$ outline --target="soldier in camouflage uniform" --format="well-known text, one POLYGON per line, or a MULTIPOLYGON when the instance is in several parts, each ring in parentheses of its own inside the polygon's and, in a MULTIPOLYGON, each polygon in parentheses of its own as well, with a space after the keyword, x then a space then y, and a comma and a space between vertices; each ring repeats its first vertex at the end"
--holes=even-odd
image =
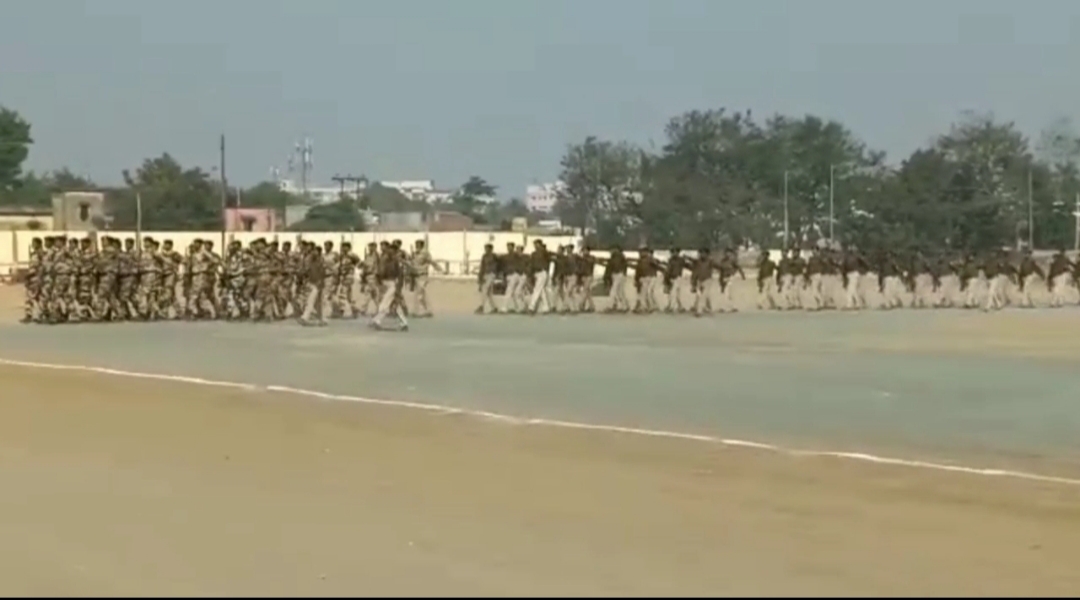
POLYGON ((415 317, 420 317, 424 318, 433 316, 427 291, 430 272, 432 268, 441 273, 445 272, 434 260, 424 241, 416 240, 412 254, 409 258, 409 266, 413 278, 411 284, 414 303, 412 313, 415 317))
POLYGON ((115 319, 119 311, 119 306, 116 297, 116 290, 118 283, 118 277, 115 246, 113 238, 106 236, 100 239, 101 249, 94 257, 93 264, 93 270, 95 281, 93 293, 92 310, 94 320, 100 322, 115 319))
POLYGON ((302 312, 302 306, 298 299, 300 291, 299 279, 301 267, 301 255, 299 251, 294 251, 290 243, 286 241, 283 245, 283 254, 285 274, 285 286, 283 290, 283 300, 285 305, 282 309, 280 314, 285 315, 287 308, 293 318, 299 318, 302 312))
POLYGON ((368 244, 363 259, 359 265, 360 275, 360 288, 361 302, 358 308, 359 315, 367 316, 371 313, 377 311, 380 294, 378 280, 378 266, 379 254, 378 245, 373 242, 368 244))
POLYGON ((97 251, 91 238, 87 237, 80 240, 77 257, 75 303, 78 320, 84 322, 97 320, 93 310, 93 302, 96 283, 96 259, 97 251))
POLYGON ((335 305, 334 314, 351 319, 356 319, 358 311, 354 293, 357 268, 360 263, 359 257, 353 252, 351 243, 344 241, 341 245, 341 251, 338 257, 336 268, 336 276, 337 292, 333 301, 335 305))
POLYGON ((119 320, 131 320, 137 313, 137 308, 135 304, 135 293, 138 277, 138 266, 135 248, 135 241, 131 238, 126 238, 123 243, 123 247, 117 258, 119 265, 118 298, 120 309, 119 320))
POLYGON ((68 320, 74 301, 75 265, 68 250, 65 237, 60 237, 54 240, 54 250, 51 261, 52 283, 49 297, 51 306, 49 310, 49 318, 52 323, 59 323, 68 320))
POLYGON ((161 281, 161 266, 156 251, 156 242, 148 237, 143 239, 143 247, 135 256, 137 271, 134 294, 135 314, 130 317, 145 320, 157 320, 159 303, 158 297, 161 281))
POLYGON ((164 317, 171 320, 176 319, 183 313, 177 295, 177 287, 180 271, 183 261, 183 256, 175 250, 172 239, 167 239, 163 241, 160 253, 162 264, 162 293, 160 298, 159 311, 164 317))
POLYGON ((215 269, 216 262, 214 257, 211 253, 211 247, 208 242, 197 240, 191 262, 192 267, 191 302, 189 307, 191 318, 200 319, 210 318, 215 319, 218 314, 214 301, 215 269))
POLYGON ((405 332, 408 328, 403 292, 403 288, 411 266, 409 258, 401 247, 400 240, 395 240, 388 251, 384 252, 380 261, 379 279, 385 290, 381 299, 378 311, 370 323, 371 327, 375 329, 384 329, 383 320, 388 317, 393 317, 397 322, 397 329, 405 332))
POLYGON ((250 248, 243 248, 241 242, 233 240, 228 245, 222 263, 218 293, 222 295, 217 304, 221 307, 221 315, 227 319, 241 319, 250 314, 250 298, 253 297, 254 285, 253 268, 250 248))
POLYGON ((251 304, 252 308, 249 318, 254 321, 271 321, 276 320, 276 307, 274 285, 274 266, 270 248, 264 239, 258 239, 253 245, 252 259, 253 263, 254 283, 253 296, 251 304))
POLYGON ((269 258, 271 270, 271 296, 270 301, 273 305, 274 320, 283 320, 287 314, 286 289, 287 282, 286 255, 276 238, 269 245, 269 258))
POLYGON ((324 315, 324 293, 328 279, 326 271, 327 263, 323 254, 322 248, 311 242, 306 242, 306 250, 301 261, 301 278, 304 287, 302 297, 304 304, 304 308, 298 320, 301 325, 310 326, 323 326, 327 324, 324 315))
POLYGON ((34 237, 31 243, 29 259, 29 267, 26 275, 23 323, 40 322, 42 311, 42 297, 44 270, 43 265, 45 252, 42 238, 34 237))

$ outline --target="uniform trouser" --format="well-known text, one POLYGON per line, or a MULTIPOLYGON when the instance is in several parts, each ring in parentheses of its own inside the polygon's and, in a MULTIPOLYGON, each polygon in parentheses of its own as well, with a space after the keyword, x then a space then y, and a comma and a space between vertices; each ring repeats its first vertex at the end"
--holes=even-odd
POLYGON ((774 309, 778 308, 777 298, 777 285, 774 277, 768 277, 759 281, 759 289, 757 301, 757 307, 762 310, 767 309, 774 309))
POLYGON ((318 322, 324 321, 324 287, 323 282, 307 282, 304 287, 303 294, 304 307, 299 320, 305 322, 310 322, 314 316, 318 322))
POLYGON ((428 276, 422 274, 417 276, 414 283, 413 304, 414 309, 412 312, 415 316, 424 317, 432 315, 427 288, 429 280, 428 276))
POLYGON ((782 291, 784 303, 784 308, 789 309, 802 308, 801 294, 802 280, 794 275, 786 274, 781 277, 782 285, 782 291))
POLYGON ((983 305, 983 310, 999 310, 1004 307, 1004 299, 1006 278, 1002 275, 998 275, 989 279, 987 291, 983 305))
POLYGON ((1062 273, 1055 276, 1052 281, 1051 298, 1051 306, 1056 307, 1060 307, 1069 302, 1072 296, 1072 292, 1075 288, 1072 276, 1068 273, 1062 273))
POLYGON ((735 312, 737 309, 734 302, 732 285, 733 280, 725 276, 715 275, 713 289, 717 292, 717 297, 716 308, 721 312, 735 312))
POLYGON ((378 311, 371 324, 381 328, 383 320, 388 317, 393 317, 398 323, 399 328, 404 328, 408 326, 408 321, 402 309, 403 298, 400 281, 394 280, 386 283, 386 290, 380 302, 378 311))
POLYGON ((821 295, 823 308, 835 308, 837 305, 837 295, 842 292, 843 286, 841 275, 834 273, 830 273, 822 275, 822 286, 821 295))
POLYGON ((511 273, 507 275, 504 297, 504 312, 519 312, 526 308, 527 304, 524 299, 524 294, 525 276, 519 273, 511 273))
POLYGON ((714 311, 713 300, 714 293, 718 281, 714 276, 702 281, 698 281, 694 291, 694 297, 693 312, 698 315, 705 314, 710 314, 714 311))
POLYGON ((819 273, 809 274, 809 278, 804 280, 805 282, 803 307, 809 310, 818 310, 822 308, 823 304, 822 291, 823 293, 823 275, 819 273))
POLYGON ((533 291, 528 305, 528 309, 533 312, 550 312, 553 304, 549 284, 549 274, 545 271, 541 271, 534 274, 535 279, 533 291))
POLYGON ((865 296, 863 294, 861 286, 862 280, 861 274, 857 271, 851 271, 847 273, 847 281, 844 290, 844 308, 850 310, 865 308, 866 304, 865 296))
POLYGON ((573 300, 573 289, 574 281, 572 277, 565 276, 561 276, 553 281, 554 297, 554 309, 559 312, 570 312, 576 309, 573 300))
POLYGON ((668 295, 666 309, 668 312, 673 311, 684 312, 686 308, 683 299, 688 287, 688 279, 680 275, 672 281, 671 289, 668 295))
POLYGON ((357 310, 354 292, 354 277, 350 274, 341 277, 337 284, 332 302, 335 308, 335 312, 343 316, 350 318, 354 317, 357 310))
POLYGON ((47 296, 51 305, 50 312, 54 317, 67 317, 74 310, 74 298, 69 291, 70 285, 73 278, 66 276, 60 276, 54 280, 52 288, 52 293, 47 296))
POLYGON ((937 294, 937 301, 936 306, 943 307, 952 307, 962 302, 960 296, 959 288, 960 284, 960 278, 954 274, 948 274, 941 277, 940 284, 940 288, 937 294))
POLYGON ((1032 273, 1026 276, 1023 280, 1023 288, 1018 291, 1020 296, 1019 301, 1019 306, 1030 308, 1035 306, 1033 294, 1034 287, 1036 283, 1040 278, 1037 274, 1032 273))
POLYGON ((277 315, 277 305, 275 300, 272 276, 260 275, 255 280, 255 288, 253 293, 252 302, 249 318, 254 319, 274 319, 277 315))
POLYGON ((614 311, 626 311, 630 309, 630 304, 626 292, 626 275, 622 273, 612 274, 610 296, 611 298, 610 309, 614 311))
POLYGON ((637 309, 643 312, 653 312, 659 309, 658 290, 659 280, 654 276, 640 277, 640 289, 636 304, 637 309))
POLYGON ((157 318, 159 302, 158 296, 159 278, 145 273, 137 286, 135 296, 138 314, 144 318, 157 318))
POLYGON ((985 283, 982 277, 968 277, 965 292, 963 304, 965 308, 975 308, 983 305, 985 283))
POLYGON ((898 308, 903 306, 903 295, 905 287, 899 275, 891 275, 884 278, 882 294, 883 295, 881 308, 898 308))
MULTIPOLYGON (((193 275, 192 286, 192 306, 189 308, 197 315, 207 314, 212 318, 216 318, 217 314, 215 303, 212 299, 212 281, 205 275, 201 274, 193 275)), ((125 305, 122 296, 119 300, 121 308, 125 305)))
POLYGON ((160 310, 163 315, 169 318, 174 318, 179 315, 181 311, 176 291, 177 282, 177 278, 175 274, 168 274, 163 279, 163 292, 160 299, 160 310))
POLYGON ((494 298, 493 291, 496 279, 494 274, 489 273, 481 276, 479 285, 480 303, 475 312, 481 313, 488 309, 492 312, 499 312, 494 298))
POLYGON ((592 296, 592 291, 594 280, 593 275, 587 275, 579 279, 576 290, 577 294, 577 298, 576 302, 579 310, 583 312, 591 312, 595 311, 595 305, 592 296))
POLYGON ((380 285, 377 278, 367 274, 364 278, 364 285, 362 291, 362 302, 359 308, 359 313, 367 315, 370 309, 377 311, 380 298, 380 285))
POLYGON ((37 282, 27 282, 25 287, 24 308, 24 319, 28 321, 37 318, 40 313, 41 284, 37 282))
POLYGON ((923 308, 937 305, 934 295, 933 282, 933 277, 927 273, 920 273, 915 276, 914 283, 912 306, 918 308, 923 308))

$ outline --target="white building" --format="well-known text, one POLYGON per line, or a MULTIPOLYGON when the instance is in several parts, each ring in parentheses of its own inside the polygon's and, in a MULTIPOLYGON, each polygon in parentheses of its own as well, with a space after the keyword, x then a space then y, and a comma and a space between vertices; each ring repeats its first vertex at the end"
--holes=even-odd
MULTIPOLYGON (((416 201, 421 201, 431 204, 449 203, 452 199, 456 192, 452 190, 443 190, 436 188, 434 180, 420 180, 392 181, 387 180, 375 182, 380 186, 397 190, 409 199, 416 201)), ((329 186, 322 186, 308 185, 307 194, 314 202, 325 203, 337 201, 342 191, 341 185, 329 186)), ((303 194, 301 187, 297 182, 287 179, 279 179, 278 184, 281 190, 298 196, 303 194)), ((344 193, 347 197, 356 198, 357 186, 352 183, 347 183, 344 189, 344 193)), ((360 192, 367 188, 367 184, 361 182, 359 188, 360 192)), ((481 198, 483 202, 494 201, 494 198, 481 198)))
POLYGON ((551 183, 528 185, 526 189, 525 200, 526 207, 531 211, 548 214, 552 213, 558 200, 560 192, 565 190, 565 183, 558 181, 551 183))
MULTIPOLYGON (((307 197, 316 202, 321 203, 331 203, 337 201, 342 192, 348 197, 355 199, 357 188, 355 184, 347 184, 343 191, 341 185, 329 186, 315 186, 309 185, 307 188, 307 197)), ((299 196, 303 196, 304 190, 295 181, 287 179, 281 179, 277 182, 279 187, 282 191, 299 196)), ((361 182, 360 189, 362 190, 367 186, 361 182)))
POLYGON ((406 180, 404 181, 379 181, 378 184, 384 187, 395 189, 405 196, 413 200, 428 202, 431 195, 436 191, 434 180, 406 180))

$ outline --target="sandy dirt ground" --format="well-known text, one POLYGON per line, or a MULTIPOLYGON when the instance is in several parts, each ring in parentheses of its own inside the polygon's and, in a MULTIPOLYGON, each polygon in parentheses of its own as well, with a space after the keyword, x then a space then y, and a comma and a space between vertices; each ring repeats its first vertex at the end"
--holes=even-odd
MULTIPOLYGON (((519 426, 394 408, 316 403, 286 395, 0 365, 0 592, 9 595, 399 595, 422 594, 467 595, 1071 595, 1080 593, 1080 488, 775 453, 621 434, 519 426)), ((1032 346, 1061 337, 1062 320, 1034 327, 1006 313, 988 325, 977 316, 951 312, 941 339, 967 336, 965 344, 1014 338, 1032 346)), ((474 286, 440 283, 433 293, 436 311, 472 310, 474 286)), ((0 317, 18 317, 19 294, 0 287, 0 317)))
POLYGON ((1080 590, 1074 558, 1080 554, 1080 494, 1068 488, 768 454, 622 435, 517 427, 388 408, 319 405, 240 391, 3 367, 0 376, 8 393, 0 404, 0 445, 4 482, 0 498, 0 589, 7 594, 483 594, 891 594, 1071 594, 1080 590))

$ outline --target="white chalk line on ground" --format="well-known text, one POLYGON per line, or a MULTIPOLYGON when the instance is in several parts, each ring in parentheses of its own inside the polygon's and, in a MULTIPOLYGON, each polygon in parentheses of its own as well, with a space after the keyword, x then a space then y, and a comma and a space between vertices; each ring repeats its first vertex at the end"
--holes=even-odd
POLYGON ((140 372, 93 366, 44 363, 0 358, 0 364, 28 368, 88 372, 122 377, 182 383, 188 384, 297 395, 323 400, 412 409, 447 415, 463 415, 511 424, 541 426, 678 439, 760 450, 798 457, 824 457, 922 469, 991 477, 1000 477, 1074 486, 1080 486, 1080 479, 1011 470, 983 468, 882 456, 857 452, 797 449, 766 443, 681 432, 538 418, 517 417, 499 413, 434 404, 396 400, 378 399, 322 392, 278 385, 263 385, 215 380, 196 377, 140 372))

